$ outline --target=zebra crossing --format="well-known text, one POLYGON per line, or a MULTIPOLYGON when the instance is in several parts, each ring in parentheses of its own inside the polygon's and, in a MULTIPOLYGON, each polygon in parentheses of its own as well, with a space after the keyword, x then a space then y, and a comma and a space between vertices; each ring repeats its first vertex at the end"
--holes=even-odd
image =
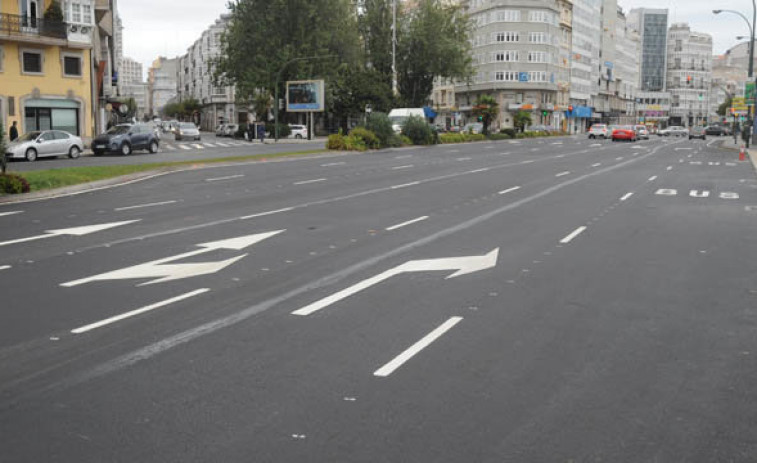
POLYGON ((220 147, 224 148, 235 147, 249 146, 251 143, 239 142, 219 142, 209 143, 206 142, 202 143, 175 144, 165 143, 161 143, 160 148, 167 151, 190 150, 201 150, 209 148, 215 148, 220 147))

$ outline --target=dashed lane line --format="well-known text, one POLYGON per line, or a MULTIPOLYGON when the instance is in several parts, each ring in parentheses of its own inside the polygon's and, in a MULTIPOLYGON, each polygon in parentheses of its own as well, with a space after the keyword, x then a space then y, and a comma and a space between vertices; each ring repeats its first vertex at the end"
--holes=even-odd
POLYGON ((393 170, 399 170, 411 168, 416 167, 413 165, 405 165, 401 166, 397 166, 390 168, 393 170))
POLYGON ((559 242, 562 244, 567 244, 569 243, 579 235, 584 232, 587 228, 586 226, 581 226, 568 235, 559 242))
POLYGON ((624 195, 624 196, 620 198, 620 201, 625 201, 635 194, 632 192, 630 192, 624 195))
POLYGON ((561 172, 555 175, 555 177, 560 177, 568 175, 572 172, 569 171, 563 171, 565 172, 561 172))
POLYGON ((650 182, 654 181, 658 178, 657 176, 653 176, 649 178, 648 181, 650 182))
POLYGON ((223 177, 211 178, 204 180, 207 182, 213 182, 227 180, 244 177, 246 176, 243 174, 238 174, 236 175, 227 176, 223 177))
POLYGON ((318 178, 320 179, 315 179, 297 182, 293 183, 293 185, 303 185, 315 183, 323 182, 327 180, 326 178, 318 178))
POLYGON ((422 216, 415 219, 411 220, 395 225, 385 228, 386 231, 392 231, 411 225, 428 219, 430 217, 426 216, 422 216))
POLYGON ((0 217, 8 216, 13 215, 20 214, 24 212, 25 211, 11 211, 7 212, 0 212, 0 217))
POLYGON ((143 204, 138 205, 115 208, 114 211, 123 211, 137 209, 152 207, 160 206, 164 205, 173 204, 179 202, 176 200, 169 200, 171 201, 166 201, 153 203, 143 204))
POLYGON ((505 194, 519 190, 522 187, 518 186, 514 186, 516 187, 509 188, 498 193, 500 195, 505 195, 505 194))

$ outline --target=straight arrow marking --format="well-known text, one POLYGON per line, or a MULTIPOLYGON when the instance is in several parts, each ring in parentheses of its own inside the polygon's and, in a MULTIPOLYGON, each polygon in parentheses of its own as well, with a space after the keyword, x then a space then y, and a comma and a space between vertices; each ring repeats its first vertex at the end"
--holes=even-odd
POLYGON ((293 315, 308 316, 330 305, 395 276, 403 273, 429 271, 444 271, 457 270, 445 279, 450 279, 467 274, 485 270, 496 266, 499 248, 497 248, 483 256, 475 256, 411 261, 367 279, 325 298, 292 312, 293 315))
POLYGON ((141 221, 139 220, 133 220, 127 221, 87 226, 56 230, 49 230, 44 233, 46 234, 24 238, 2 242, 0 242, 0 246, 5 246, 43 239, 51 238, 57 236, 67 235, 74 236, 82 236, 133 223, 141 221))

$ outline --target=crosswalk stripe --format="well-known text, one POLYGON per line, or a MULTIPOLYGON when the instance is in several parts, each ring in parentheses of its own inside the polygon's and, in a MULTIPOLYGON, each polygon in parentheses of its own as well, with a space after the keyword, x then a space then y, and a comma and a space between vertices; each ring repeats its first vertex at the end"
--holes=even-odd
POLYGON ((229 147, 229 145, 228 144, 220 143, 217 142, 216 145, 222 147, 229 147))
POLYGON ((180 148, 184 150, 190 150, 192 149, 188 146, 184 145, 178 145, 179 147, 180 148))
POLYGON ((209 148, 213 148, 216 146, 210 143, 203 143, 204 146, 209 148))
POLYGON ((204 147, 202 145, 198 144, 193 144, 192 146, 197 149, 204 149, 204 147))
POLYGON ((177 149, 175 148, 177 147, 175 147, 171 145, 164 145, 164 149, 165 148, 172 151, 177 149))

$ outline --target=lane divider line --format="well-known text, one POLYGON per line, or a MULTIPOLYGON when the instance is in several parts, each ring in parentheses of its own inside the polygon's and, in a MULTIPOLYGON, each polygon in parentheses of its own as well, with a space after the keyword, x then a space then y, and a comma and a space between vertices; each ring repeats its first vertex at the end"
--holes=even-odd
POLYGON ((137 209, 152 207, 165 205, 177 203, 177 200, 171 200, 167 201, 152 203, 138 205, 115 208, 114 211, 123 211, 137 209))
POLYGON ((653 176, 649 178, 648 181, 651 182, 657 179, 657 176, 653 176))
POLYGON ((561 177, 567 175, 568 175, 572 172, 568 171, 564 171, 564 172, 559 173, 554 176, 557 177, 561 177))
POLYGON ((426 220, 430 217, 428 216, 423 216, 418 218, 411 220, 395 225, 385 228, 386 231, 391 231, 408 226, 412 224, 426 220))
POLYGON ((413 186, 420 184, 420 182, 416 181, 410 183, 392 186, 391 189, 397 189, 406 187, 413 186))
POLYGON ((445 322, 392 360, 374 372, 374 376, 381 377, 387 377, 435 341, 464 319, 461 317, 452 317, 445 322))
POLYGON ((294 207, 291 207, 287 208, 271 211, 264 212, 245 216, 239 217, 239 220, 246 220, 259 217, 271 215, 294 210, 294 207))
POLYGON ((591 167, 598 167, 602 165, 601 163, 594 163, 596 164, 592 164, 591 167))
POLYGON ((2 265, 4 266, 0 266, 0 271, 9 269, 12 267, 9 265, 2 265))
POLYGON ((559 242, 562 244, 567 244, 569 243, 575 238, 586 230, 588 228, 585 226, 581 226, 568 235, 559 242))
POLYGON ((322 182, 328 180, 325 178, 319 178, 321 179, 317 179, 302 181, 293 183, 293 185, 302 185, 315 183, 322 182))
POLYGON ((119 321, 139 315, 177 302, 183 300, 208 292, 211 289, 203 288, 178 296, 138 309, 112 317, 87 325, 71 330, 71 334, 81 334, 105 326, 115 323, 119 321))
POLYGON ((404 165, 402 166, 398 166, 390 168, 393 170, 396 170, 412 168, 415 166, 413 165, 404 165))
POLYGON ((23 211, 12 211, 8 212, 4 212, 0 213, 0 217, 14 215, 19 214, 25 212, 23 211))
POLYGON ((521 188, 520 186, 516 186, 499 192, 499 193, 497 194, 502 195, 515 191, 519 190, 521 188))
POLYGON ((226 180, 244 177, 246 175, 242 174, 236 174, 238 175, 233 175, 229 176, 214 178, 207 179, 204 181, 209 182, 213 182, 226 180))
POLYGON ((620 201, 625 201, 635 194, 632 192, 630 192, 624 195, 624 196, 620 198, 620 201))

